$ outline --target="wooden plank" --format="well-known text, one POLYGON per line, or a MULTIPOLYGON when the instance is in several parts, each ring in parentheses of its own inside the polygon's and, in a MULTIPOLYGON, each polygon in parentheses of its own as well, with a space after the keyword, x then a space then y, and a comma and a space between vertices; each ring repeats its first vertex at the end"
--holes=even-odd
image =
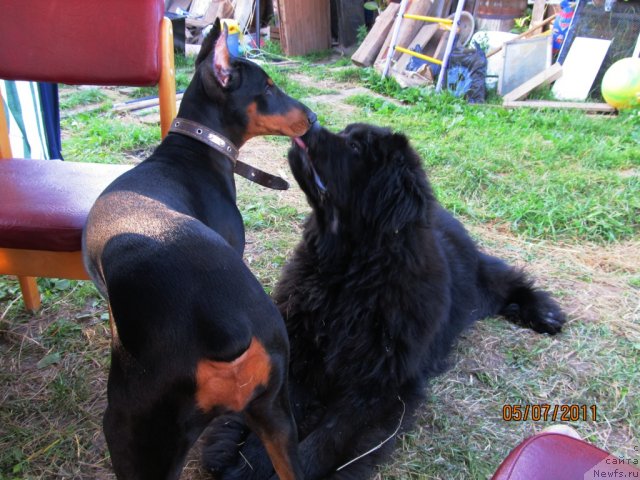
MULTIPOLYGON (((156 95, 155 97, 147 99, 130 100, 130 101, 119 103, 113 105, 112 109, 117 112, 132 111, 141 109, 145 108, 154 107, 159 105, 159 99, 156 95)), ((180 93, 175 96, 177 101, 182 99, 184 93, 180 93)))
POLYGON ((448 38, 448 34, 445 39, 444 37, 448 32, 442 29, 438 29, 430 40, 427 44, 423 52, 425 55, 440 59, 442 58, 442 54, 448 38), (437 54, 441 56, 437 57, 437 54))
POLYGON ((330 2, 323 0, 279 0, 280 26, 281 30, 282 44, 285 54, 289 56, 300 55, 329 49, 331 45, 330 10, 330 2))
POLYGON ((539 73, 504 96, 504 101, 507 102, 520 100, 524 98, 533 90, 541 86, 546 85, 556 80, 562 76, 562 65, 558 63, 555 63, 545 70, 539 73))
POLYGON ((534 0, 530 25, 535 33, 541 33, 542 29, 542 24, 544 17, 546 6, 546 0, 534 0))
POLYGON ((71 252, 45 251, 21 249, 0 248, 0 274, 5 275, 30 276, 52 278, 62 278, 84 280, 89 278, 84 267, 82 259, 81 251, 71 252))
POLYGON ((612 41, 583 37, 576 37, 571 46, 563 65, 563 75, 561 79, 554 84, 552 92, 557 100, 585 100, 589 94, 592 85, 612 41))
POLYGON ((452 0, 434 0, 433 5, 430 11, 430 14, 435 17, 445 18, 450 14, 452 0))
POLYGON ((434 57, 439 59, 443 59, 450 32, 448 31, 443 31, 443 34, 439 40, 433 55, 434 57))
POLYGON ((433 78, 431 75, 429 70, 425 67, 421 67, 420 73, 414 72, 394 73, 393 76, 397 82, 402 88, 413 87, 419 87, 430 84, 433 84, 433 78))
MULTIPOLYGON (((555 19, 557 15, 553 15, 548 18, 544 20, 541 24, 536 27, 533 27, 526 31, 511 39, 511 41, 523 38, 527 38, 532 35, 534 31, 543 26, 549 23, 555 19)), ((494 49, 487 53, 487 58, 491 57, 502 50, 503 46, 501 46, 494 49)))
POLYGON ((366 67, 373 65, 374 62, 389 34, 399 8, 399 3, 390 3, 387 7, 377 18, 373 26, 363 42, 352 56, 351 59, 353 63, 359 66, 366 67))
MULTIPOLYGON (((414 38, 424 23, 418 20, 406 19, 402 19, 402 23, 400 28, 400 32, 397 39, 397 45, 405 47, 409 44, 410 40, 414 38)), ((406 9, 406 14, 420 15, 427 16, 432 6, 432 0, 413 0, 406 9)), ((383 46, 375 62, 385 62, 389 49, 390 39, 389 37, 385 42, 386 48, 383 46)), ((399 51, 392 55, 396 59, 400 57, 399 51)))
POLYGON ((545 100, 530 100, 528 101, 515 101, 503 102, 503 107, 508 108, 521 108, 523 107, 541 109, 545 108, 558 109, 579 109, 587 112, 604 113, 615 113, 616 109, 605 103, 572 102, 549 101, 545 100))
POLYGON ((243 32, 247 31, 250 26, 251 21, 253 17, 255 9, 255 0, 237 0, 234 2, 234 17, 243 32))
MULTIPOLYGON (((424 25, 423 21, 408 19, 403 19, 403 21, 397 41, 397 45, 406 47, 424 25)), ((407 8, 406 14, 415 15, 427 16, 430 12, 433 4, 433 0, 414 0, 407 8)), ((396 52, 392 56, 397 60, 400 56, 400 52, 396 52)))
MULTIPOLYGON (((417 45, 421 52, 439 28, 439 25, 434 23, 425 23, 413 39, 406 47, 407 48, 413 50, 417 45)), ((398 72, 403 72, 406 68, 412 57, 410 55, 403 53, 400 57, 395 66, 395 70, 398 72)))

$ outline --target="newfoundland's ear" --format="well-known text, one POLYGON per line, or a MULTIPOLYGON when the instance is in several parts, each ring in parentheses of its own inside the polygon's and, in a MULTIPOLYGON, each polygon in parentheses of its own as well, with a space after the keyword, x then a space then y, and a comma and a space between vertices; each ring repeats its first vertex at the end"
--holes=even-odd
POLYGON ((201 62, 209 61, 211 66, 213 75, 219 84, 223 88, 227 86, 232 72, 231 57, 227 43, 228 30, 225 24, 223 32, 219 18, 217 18, 215 22, 212 30, 203 42, 201 49, 196 61, 196 68, 201 62), (213 59, 209 60, 210 56, 213 50, 213 59))
POLYGON ((386 142, 388 150, 388 160, 395 163, 403 160, 407 151, 409 147, 409 143, 407 137, 402 134, 394 133, 386 142))
POLYGON ((389 133, 388 135, 378 136, 375 137, 373 148, 373 152, 380 152, 381 160, 385 163, 398 163, 402 161, 409 147, 409 143, 407 137, 402 134, 396 133, 389 133))
POLYGON ((380 159, 381 168, 376 169, 362 197, 362 217, 378 231, 396 233, 406 225, 416 221, 420 216, 426 202, 424 189, 420 185, 419 175, 412 160, 414 154, 411 149, 407 138, 401 134, 391 134, 379 136, 373 150, 380 152, 380 159))

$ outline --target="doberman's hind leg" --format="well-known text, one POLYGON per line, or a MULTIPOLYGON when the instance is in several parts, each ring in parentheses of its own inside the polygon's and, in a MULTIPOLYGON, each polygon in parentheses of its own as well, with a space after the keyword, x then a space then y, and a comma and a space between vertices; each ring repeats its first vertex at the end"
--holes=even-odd
POLYGON ((261 440, 280 480, 299 480, 303 478, 298 456, 298 440, 297 433, 289 399, 289 395, 286 383, 286 366, 279 372, 273 372, 269 388, 266 392, 255 399, 250 403, 245 411, 245 417, 248 425, 251 429, 261 440))
POLYGON ((142 368, 123 351, 116 348, 112 352, 112 362, 107 389, 108 403, 103 422, 105 435, 116 477, 121 480, 178 480, 188 451, 211 418, 195 407, 193 380, 187 375, 169 376, 170 368, 142 368))
POLYGON ((268 378, 251 389, 251 399, 242 407, 242 417, 235 414, 222 417, 211 424, 203 454, 203 464, 216 479, 233 480, 264 480, 272 477, 274 469, 281 480, 294 480, 302 478, 297 451, 297 433, 289 401, 287 386, 285 382, 287 368, 285 354, 267 354, 265 350, 260 349, 259 353, 248 355, 239 370, 238 381, 239 386, 255 383, 255 373, 268 371, 268 378), (257 435, 248 435, 247 427, 257 435), (247 455, 240 453, 241 448, 247 455))

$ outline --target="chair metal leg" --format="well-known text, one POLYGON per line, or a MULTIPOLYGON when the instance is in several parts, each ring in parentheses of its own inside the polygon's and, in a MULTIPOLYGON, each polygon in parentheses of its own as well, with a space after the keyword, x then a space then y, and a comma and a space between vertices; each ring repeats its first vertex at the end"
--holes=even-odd
POLYGON ((27 310, 34 312, 40 308, 41 304, 40 294, 37 286, 36 277, 30 277, 20 276, 18 277, 24 303, 27 310))

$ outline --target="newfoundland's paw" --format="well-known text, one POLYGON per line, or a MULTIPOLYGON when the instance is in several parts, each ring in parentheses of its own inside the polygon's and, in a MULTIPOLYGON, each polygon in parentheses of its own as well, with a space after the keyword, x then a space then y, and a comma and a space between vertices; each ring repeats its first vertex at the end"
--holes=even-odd
MULTIPOLYGON (((238 462, 240 449, 248 434, 248 429, 238 416, 222 416, 213 420, 207 430, 202 451, 202 463, 206 470, 213 474, 216 479, 236 478, 227 476, 227 470, 234 468, 238 462)), ((246 476, 237 478, 246 478, 246 476)))
POLYGON ((520 303, 513 303, 509 305, 503 310, 503 314, 514 322, 531 329, 539 333, 547 333, 553 335, 560 332, 566 320, 566 316, 557 303, 552 299, 548 293, 542 290, 531 290, 524 301, 520 303))

